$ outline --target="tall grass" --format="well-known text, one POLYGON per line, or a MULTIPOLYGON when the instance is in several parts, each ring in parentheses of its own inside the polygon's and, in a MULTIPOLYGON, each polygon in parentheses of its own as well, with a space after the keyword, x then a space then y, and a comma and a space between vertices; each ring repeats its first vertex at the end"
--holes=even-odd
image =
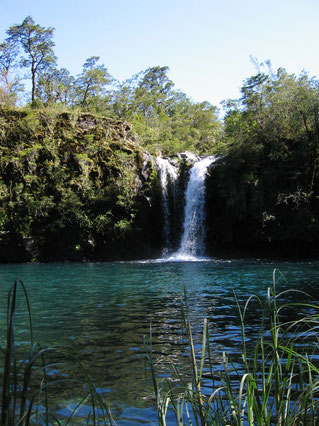
POLYGON ((150 344, 147 356, 151 367, 157 403, 159 423, 166 426, 168 410, 174 411, 177 425, 191 424, 204 425, 316 425, 319 418, 319 390, 318 345, 303 344, 303 338, 315 333, 319 319, 319 306, 303 303, 295 305, 280 302, 287 294, 282 293, 276 294, 276 274, 280 271, 274 270, 272 287, 268 289, 265 301, 257 296, 251 296, 242 307, 236 299, 241 327, 241 343, 242 357, 233 361, 232 356, 224 352, 221 357, 222 361, 215 360, 207 320, 204 321, 201 345, 201 350, 196 352, 193 335, 186 292, 182 308, 183 322, 188 340, 191 372, 188 378, 178 372, 178 365, 173 365, 173 371, 178 375, 180 382, 178 388, 167 382, 160 382, 156 373, 156 364, 150 344), (253 344, 247 334, 246 319, 252 300, 260 305, 260 327, 253 344), (286 323, 281 320, 283 310, 291 308, 307 310, 313 313, 294 321, 286 323))
POLYGON ((49 352, 53 352, 55 348, 43 348, 34 342, 31 310, 28 295, 23 282, 16 280, 8 293, 7 306, 7 321, 5 346, 1 350, 3 354, 2 385, 0 426, 39 424, 68 425, 80 420, 75 418, 82 407, 87 401, 92 408, 87 417, 80 421, 91 425, 104 424, 114 424, 107 402, 99 394, 89 374, 80 362, 70 353, 70 357, 77 366, 79 374, 84 377, 84 381, 73 381, 73 385, 78 388, 84 385, 88 390, 75 407, 70 415, 61 422, 50 408, 49 400, 50 396, 49 390, 67 380, 48 380, 47 373, 48 369, 57 366, 46 361, 49 352), (29 328, 29 344, 20 346, 15 339, 15 323, 17 304, 17 295, 19 286, 22 289, 27 309, 29 328))
POLYGON ((39 412, 33 412, 34 404, 41 395, 40 390, 46 386, 46 368, 44 358, 44 353, 50 349, 43 349, 38 345, 33 343, 33 332, 30 305, 27 293, 24 284, 20 281, 16 280, 13 285, 8 294, 7 307, 7 330, 6 342, 4 350, 3 382, 2 389, 1 420, 1 425, 25 424, 29 424, 31 417, 38 416, 39 412), (18 286, 21 286, 25 297, 29 321, 30 339, 30 343, 24 352, 22 361, 18 353, 15 338, 15 323, 17 296, 18 286), (35 369, 42 374, 38 379, 40 383, 38 391, 31 393, 31 379, 35 369))

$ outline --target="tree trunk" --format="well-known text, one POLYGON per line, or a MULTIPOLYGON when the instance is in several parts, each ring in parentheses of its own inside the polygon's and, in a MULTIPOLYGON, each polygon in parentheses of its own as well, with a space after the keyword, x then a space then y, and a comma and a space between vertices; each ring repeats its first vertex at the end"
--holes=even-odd
POLYGON ((32 94, 31 99, 33 103, 35 99, 36 87, 36 76, 34 72, 32 72, 32 94))
POLYGON ((34 64, 34 61, 32 61, 31 71, 32 81, 32 88, 31 101, 34 102, 36 93, 36 68, 34 64))
POLYGON ((317 168, 318 145, 319 139, 319 125, 318 112, 317 108, 314 112, 314 129, 313 144, 312 149, 313 147, 313 154, 311 166, 311 173, 310 178, 311 176, 309 192, 311 193, 312 192, 314 187, 315 179, 317 168))

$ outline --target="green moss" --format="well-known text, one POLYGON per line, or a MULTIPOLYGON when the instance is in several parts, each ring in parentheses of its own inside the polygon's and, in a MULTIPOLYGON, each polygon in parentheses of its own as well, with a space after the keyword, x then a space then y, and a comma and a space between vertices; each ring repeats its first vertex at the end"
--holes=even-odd
POLYGON ((92 237, 96 242, 96 247, 106 244, 111 248, 110 241, 115 241, 120 237, 124 242, 137 232, 135 220, 140 196, 148 188, 147 184, 138 185, 144 160, 142 149, 127 136, 130 128, 125 122, 83 113, 40 109, 20 111, 7 109, 1 116, 0 127, 1 146, 0 153, 1 190, 0 194, 2 231, 13 229, 22 235, 32 236, 39 246, 40 255, 43 260, 49 256, 66 258, 82 254, 88 256, 85 242, 92 237), (82 250, 74 250, 79 245, 82 250))

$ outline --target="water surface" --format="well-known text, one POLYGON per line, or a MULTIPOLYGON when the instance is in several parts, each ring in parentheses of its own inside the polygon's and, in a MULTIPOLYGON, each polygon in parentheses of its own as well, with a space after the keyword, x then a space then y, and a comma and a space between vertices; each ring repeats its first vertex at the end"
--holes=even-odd
MULTIPOLYGON (((157 423, 157 415, 154 406, 153 390, 143 344, 143 336, 148 336, 152 326, 154 355, 159 363, 159 375, 165 377, 170 375, 168 356, 187 374, 189 367, 187 346, 182 332, 180 303, 185 288, 188 295, 191 316, 196 342, 200 340, 204 317, 208 319, 213 353, 217 360, 223 350, 235 354, 240 352, 240 333, 237 310, 234 298, 234 291, 241 304, 253 293, 264 297, 268 287, 272 286, 273 269, 278 267, 288 282, 278 275, 277 292, 292 288, 306 291, 319 301, 318 281, 318 262, 272 262, 253 260, 242 260, 226 261, 214 259, 198 262, 165 262, 161 261, 73 264, 64 263, 0 265, 0 301, 1 341, 5 339, 4 331, 7 293, 15 278, 21 279, 26 285, 30 300, 33 319, 35 340, 43 345, 58 348, 54 356, 62 366, 52 367, 51 375, 65 374, 70 379, 74 373, 70 366, 75 364, 72 353, 85 365, 100 392, 111 401, 113 413, 119 424, 157 423)), ((83 385, 79 384, 63 386, 55 396, 56 412, 62 417, 70 412, 78 395, 83 391, 83 385)), ((16 341, 23 343, 29 340, 25 305, 22 300, 18 303, 16 341)), ((252 304, 247 320, 252 334, 259 328, 260 315, 257 305, 252 304)), ((300 301, 300 295, 291 293, 284 296, 291 300, 300 301)))

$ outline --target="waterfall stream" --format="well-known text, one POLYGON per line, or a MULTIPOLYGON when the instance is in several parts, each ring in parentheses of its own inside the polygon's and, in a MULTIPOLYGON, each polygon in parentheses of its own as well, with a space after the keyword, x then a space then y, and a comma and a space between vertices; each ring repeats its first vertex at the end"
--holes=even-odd
POLYGON ((206 174, 209 166, 215 161, 215 157, 211 156, 200 159, 193 154, 187 153, 187 158, 194 163, 189 173, 189 179, 185 193, 185 204, 182 237, 181 236, 179 249, 170 256, 169 254, 174 247, 172 236, 176 231, 176 225, 172 219, 172 208, 176 210, 175 201, 176 203, 177 183, 180 174, 178 168, 174 163, 168 159, 157 157, 156 161, 158 169, 162 195, 163 221, 163 233, 164 247, 162 255, 164 259, 175 261, 196 260, 203 257, 205 250, 205 194, 206 190, 205 185, 206 174))
POLYGON ((205 194, 206 190, 205 185, 205 180, 208 167, 215 161, 215 157, 212 156, 196 161, 190 171, 190 176, 185 195, 185 200, 186 202, 184 216, 183 233, 179 250, 171 256, 171 260, 195 260, 197 256, 203 256, 205 249, 205 194))

